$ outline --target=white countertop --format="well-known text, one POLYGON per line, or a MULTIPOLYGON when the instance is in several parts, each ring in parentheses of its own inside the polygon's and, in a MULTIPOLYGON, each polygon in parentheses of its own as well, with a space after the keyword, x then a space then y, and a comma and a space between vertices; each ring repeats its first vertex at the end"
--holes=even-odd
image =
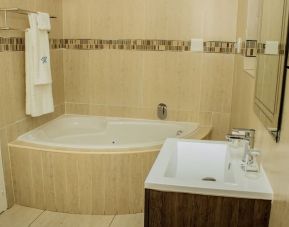
POLYGON ((229 146, 227 142, 190 140, 180 139, 167 139, 160 152, 145 182, 145 188, 163 191, 179 192, 186 193, 217 196, 257 199, 273 200, 273 192, 265 172, 261 166, 260 173, 253 173, 247 174, 241 167, 242 149, 229 146), (217 181, 207 181, 201 180, 205 177, 213 177, 217 181))

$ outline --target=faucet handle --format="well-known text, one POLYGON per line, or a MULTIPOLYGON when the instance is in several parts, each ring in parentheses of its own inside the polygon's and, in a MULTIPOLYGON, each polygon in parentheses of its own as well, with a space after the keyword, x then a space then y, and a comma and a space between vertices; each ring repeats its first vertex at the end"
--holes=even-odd
POLYGON ((246 161, 244 165, 244 168, 245 172, 251 172, 258 173, 260 172, 261 164, 261 151, 252 149, 251 148, 248 152, 246 159, 246 161))
POLYGON ((243 131, 248 132, 246 131, 251 131, 255 132, 257 130, 250 128, 233 128, 232 131, 241 131, 241 132, 243 131))
POLYGON ((239 128, 233 128, 232 130, 232 134, 243 135, 245 135, 254 136, 256 131, 255 129, 239 128))
POLYGON ((232 130, 232 134, 239 135, 243 135, 249 137, 254 137, 256 131, 257 130, 253 129, 248 128, 250 129, 244 128, 233 128, 232 130))

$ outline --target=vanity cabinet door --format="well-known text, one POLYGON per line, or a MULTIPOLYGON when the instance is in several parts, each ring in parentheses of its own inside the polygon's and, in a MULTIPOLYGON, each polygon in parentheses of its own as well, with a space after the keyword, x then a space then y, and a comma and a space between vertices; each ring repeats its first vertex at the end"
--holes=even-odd
POLYGON ((224 197, 199 195, 171 192, 163 192, 154 190, 146 189, 145 196, 145 227, 265 227, 269 226, 269 222, 271 206, 271 201, 267 200, 260 200, 224 197))

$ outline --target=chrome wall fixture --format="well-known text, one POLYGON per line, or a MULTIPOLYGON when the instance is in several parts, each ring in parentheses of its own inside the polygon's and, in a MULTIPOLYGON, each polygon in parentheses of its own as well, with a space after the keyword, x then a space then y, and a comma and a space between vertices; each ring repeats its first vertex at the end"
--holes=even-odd
MULTIPOLYGON (((10 26, 9 27, 8 20, 8 13, 14 13, 18 14, 27 15, 30 13, 37 13, 36 11, 26 10, 18 8, 0 8, 0 11, 3 12, 4 12, 4 26, 0 27, 0 30, 3 30, 10 31, 8 30, 17 31, 25 32, 27 30, 25 29, 17 28, 10 26)), ((52 16, 49 17, 52 18, 56 18, 58 17, 52 16)))
POLYGON ((164 120, 167 118, 167 105, 163 103, 160 103, 157 108, 157 115, 159 119, 164 120))

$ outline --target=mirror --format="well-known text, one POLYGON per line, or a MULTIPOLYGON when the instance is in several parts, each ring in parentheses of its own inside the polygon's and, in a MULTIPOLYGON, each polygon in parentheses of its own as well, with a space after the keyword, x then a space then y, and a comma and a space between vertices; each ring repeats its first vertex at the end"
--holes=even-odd
POLYGON ((255 94, 255 111, 259 118, 278 143, 280 135, 282 112, 282 106, 284 94, 286 66, 288 51, 285 47, 287 42, 288 11, 287 0, 274 0, 274 4, 271 0, 262 0, 260 26, 258 42, 259 42, 258 48, 257 65, 257 72, 255 94))

